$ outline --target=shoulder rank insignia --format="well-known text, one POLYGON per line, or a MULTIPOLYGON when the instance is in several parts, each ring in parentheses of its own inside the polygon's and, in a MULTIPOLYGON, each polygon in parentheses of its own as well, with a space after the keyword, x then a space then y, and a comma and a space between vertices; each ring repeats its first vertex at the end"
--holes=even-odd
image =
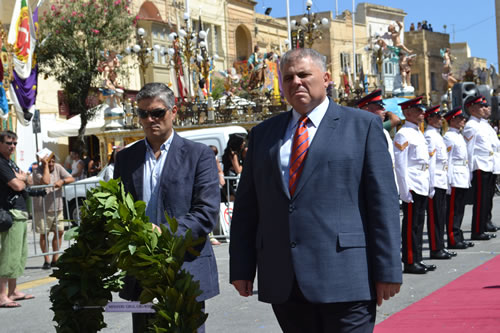
POLYGON ((450 152, 452 148, 452 146, 448 146, 450 147, 447 147, 447 152, 450 152))
POLYGON ((405 143, 401 144, 397 143, 399 142, 394 142, 394 145, 401 151, 405 150, 409 144, 407 140, 405 143))
POLYGON ((469 137, 466 137, 464 134, 464 138, 468 141, 470 141, 473 137, 473 135, 469 137))
POLYGON ((435 149, 431 152, 429 152, 429 156, 431 157, 434 156, 435 152, 436 154, 436 149, 435 149))

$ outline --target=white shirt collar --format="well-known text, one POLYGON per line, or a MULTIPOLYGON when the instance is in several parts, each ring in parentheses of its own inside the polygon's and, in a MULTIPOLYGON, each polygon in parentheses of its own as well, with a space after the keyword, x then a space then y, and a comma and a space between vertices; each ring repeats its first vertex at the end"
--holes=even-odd
MULTIPOLYGON (((325 99, 315 108, 307 114, 307 116, 314 127, 318 127, 326 112, 328 108, 329 104, 329 100, 326 96, 325 99)), ((301 116, 297 111, 293 109, 292 112, 292 122, 290 122, 295 126, 300 118, 301 116)))
MULTIPOLYGON (((168 139, 160 146, 160 150, 163 151, 169 150, 168 149, 173 139, 174 134, 174 130, 172 128, 172 132, 168 139)), ((147 138, 144 138, 146 145, 147 152, 148 151, 152 153, 153 151, 153 150, 148 141, 147 138)))

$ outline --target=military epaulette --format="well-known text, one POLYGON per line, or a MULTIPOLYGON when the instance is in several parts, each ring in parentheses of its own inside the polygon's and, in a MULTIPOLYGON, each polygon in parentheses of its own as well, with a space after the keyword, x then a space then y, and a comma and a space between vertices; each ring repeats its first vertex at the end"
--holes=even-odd
POLYGON ((436 154, 436 149, 433 150, 435 151, 429 152, 430 157, 434 156, 435 152, 436 154))
POLYGON ((452 146, 448 146, 450 147, 447 147, 447 151, 450 152, 452 148, 452 146))
POLYGON ((469 138, 464 135, 464 138, 468 141, 470 141, 473 137, 473 135, 469 137, 469 138))
POLYGON ((409 144, 407 140, 404 144, 399 144, 398 142, 394 142, 394 145, 401 151, 405 150, 409 144))

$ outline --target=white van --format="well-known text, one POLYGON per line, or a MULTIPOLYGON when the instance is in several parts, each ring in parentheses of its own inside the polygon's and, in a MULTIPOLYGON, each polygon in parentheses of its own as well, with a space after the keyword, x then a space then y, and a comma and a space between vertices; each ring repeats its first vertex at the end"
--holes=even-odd
MULTIPOLYGON (((217 147, 219 160, 220 160, 225 149, 230 135, 236 133, 247 134, 247 130, 240 126, 226 126, 222 127, 207 128, 195 130, 176 131, 180 136, 193 141, 205 144, 208 146, 213 145, 217 147)), ((64 186, 64 192, 65 206, 64 210, 67 217, 74 221, 79 221, 79 209, 86 197, 86 193, 88 189, 95 187, 99 185, 99 181, 103 180, 104 168, 98 175, 77 181, 68 185, 64 186)), ((132 145, 132 143, 126 146, 132 145)))
POLYGON ((227 145, 227 143, 231 134, 248 134, 247 130, 240 126, 223 126, 225 127, 204 128, 204 129, 181 131, 176 131, 181 137, 197 142, 202 143, 208 146, 212 145, 218 148, 218 159, 221 160, 222 156, 227 145))

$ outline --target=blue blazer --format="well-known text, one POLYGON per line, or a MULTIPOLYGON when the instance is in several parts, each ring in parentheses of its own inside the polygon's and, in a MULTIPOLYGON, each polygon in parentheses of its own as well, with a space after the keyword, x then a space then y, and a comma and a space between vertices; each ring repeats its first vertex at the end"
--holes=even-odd
POLYGON ((253 280, 258 269, 258 294, 261 301, 278 304, 287 301, 295 277, 305 297, 313 303, 326 303, 370 300, 376 297, 375 282, 402 282, 400 247, 399 201, 393 174, 392 164, 380 118, 369 113, 337 105, 330 100, 328 109, 314 137, 294 196, 290 197, 287 184, 283 181, 280 163, 280 150, 286 128, 291 118, 291 112, 276 116, 255 127, 250 134, 249 145, 238 190, 232 219, 230 239, 230 280, 253 280))
MULTIPOLYGON (((190 255, 186 257, 183 267, 194 276, 194 280, 198 280, 203 294, 196 299, 200 302, 219 294, 218 276, 215 256, 208 235, 216 225, 220 207, 220 193, 218 179, 218 172, 214 155, 211 149, 205 145, 182 138, 174 132, 174 135, 161 176, 161 211, 166 211, 170 217, 175 217, 179 223, 178 233, 184 233, 188 228, 192 230, 194 238, 205 237, 206 241, 196 249, 202 254, 198 257, 190 255)), ((119 152, 115 158, 114 178, 121 177, 125 190, 131 193, 135 200, 142 200, 143 192, 143 174, 146 150, 145 140, 141 140, 130 147, 119 152)), ((119 295, 126 299, 137 299, 141 290, 136 282, 128 276, 124 289, 119 295)), ((165 217, 161 215, 163 224, 167 224, 165 217)))

